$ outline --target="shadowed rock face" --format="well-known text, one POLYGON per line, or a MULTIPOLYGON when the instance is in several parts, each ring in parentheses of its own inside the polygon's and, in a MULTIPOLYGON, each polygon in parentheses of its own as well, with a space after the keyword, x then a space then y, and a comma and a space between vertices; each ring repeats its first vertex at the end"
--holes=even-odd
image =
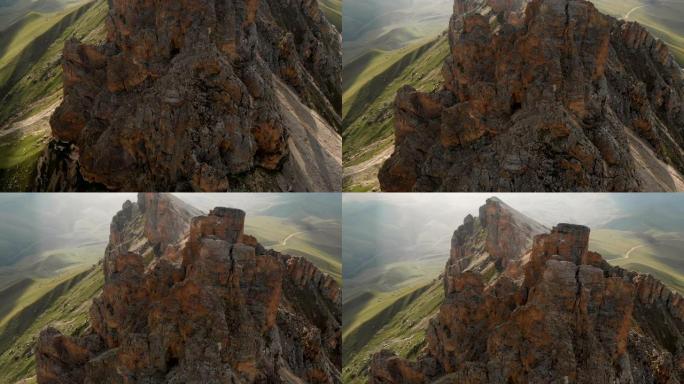
POLYGON ((53 140, 39 166, 38 190, 106 189, 116 191, 226 191, 234 188, 265 190, 303 190, 305 186, 296 184, 296 171, 283 172, 284 163, 290 162, 289 130, 275 90, 277 78, 293 90, 299 101, 325 119, 330 126, 339 127, 339 115, 341 67, 340 35, 319 10, 317 1, 249 0, 189 0, 162 2, 112 0, 107 21, 107 42, 99 46, 86 45, 73 40, 66 43, 64 51, 64 100, 51 119, 53 140))
MULTIPOLYGON (((469 217, 457 232, 457 249, 466 243, 481 242, 481 248, 465 254, 454 248, 445 275, 445 299, 436 318, 430 322, 426 335, 427 346, 417 361, 407 361, 385 350, 373 357, 370 372, 370 384, 468 383, 681 383, 684 376, 684 300, 652 277, 612 267, 599 255, 588 250, 590 229, 582 226, 561 223, 548 233, 535 236, 527 251, 520 251, 515 258, 503 253, 488 254, 485 245, 491 237, 507 233, 507 226, 501 226, 501 233, 496 234, 483 230, 467 232, 472 223, 483 220, 469 217), (495 265, 495 273, 482 274, 482 263, 495 265), (452 267, 465 258, 470 261, 461 270, 452 267), (492 261, 505 256, 507 263, 492 261)), ((522 215, 490 200, 481 212, 498 208, 510 215, 522 215)), ((529 240, 529 231, 518 235, 529 240)))
POLYGON ((395 103, 396 152, 384 165, 378 176, 384 191, 613 191, 676 190, 684 168, 684 85, 682 72, 665 45, 636 23, 619 21, 599 13, 591 2, 579 0, 533 0, 527 1, 457 0, 449 29, 451 53, 443 67, 444 87, 436 93, 423 93, 407 86, 398 92, 395 103), (650 165, 637 160, 645 152, 649 153, 650 165), (634 147, 643 141, 648 149, 638 152, 634 147), (662 172, 656 182, 648 175, 662 172))
POLYGON ((82 337, 68 337, 51 328, 41 331, 36 352, 38 383, 339 383, 341 364, 341 295, 337 283, 303 258, 288 256, 264 248, 251 236, 244 234, 245 212, 236 209, 216 208, 208 215, 188 219, 181 214, 175 227, 169 225, 169 211, 185 212, 177 200, 157 195, 141 195, 137 203, 127 203, 112 224, 112 238, 105 256, 105 283, 101 295, 94 300, 90 312, 90 326, 82 337), (139 237, 133 227, 144 227, 152 219, 163 228, 180 228, 180 234, 173 230, 161 231, 169 236, 139 237), (135 251, 136 247, 124 247, 120 244, 142 239, 152 244, 168 244, 165 248, 154 246, 150 261, 135 251), (151 206, 166 207, 156 210, 157 215, 150 215, 151 206), (169 241, 171 235, 178 235, 173 243, 169 241))

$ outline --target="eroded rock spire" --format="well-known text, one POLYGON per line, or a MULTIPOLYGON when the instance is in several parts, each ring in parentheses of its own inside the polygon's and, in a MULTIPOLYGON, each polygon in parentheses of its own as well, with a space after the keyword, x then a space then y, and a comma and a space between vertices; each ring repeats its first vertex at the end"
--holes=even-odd
POLYGON ((244 233, 245 212, 237 209, 219 208, 189 219, 183 213, 188 211, 177 199, 164 195, 140 195, 137 203, 127 202, 112 223, 112 238, 105 256, 105 283, 101 294, 93 300, 89 316, 89 326, 80 337, 64 336, 51 327, 41 332, 36 350, 37 378, 40 384, 136 382, 153 383, 340 383, 341 357, 341 294, 337 283, 306 260, 265 249, 252 237, 244 233), (149 232, 144 229, 150 221, 169 228, 183 228, 182 233, 162 231, 176 240, 149 232), (179 212, 177 226, 170 226, 171 212, 179 212), (138 244, 126 248, 121 244, 138 244))
MULTIPOLYGON (((568 382, 573 383, 676 383, 684 380, 684 299, 652 277, 610 266, 600 255, 589 250, 590 229, 584 226, 561 224, 544 234, 537 234, 527 247, 507 256, 505 266, 498 262, 502 253, 489 254, 487 243, 508 231, 507 226, 497 226, 502 230, 496 234, 477 224, 484 219, 468 217, 455 236, 454 248, 445 273, 445 298, 437 316, 431 320, 426 333, 427 346, 415 362, 403 359, 386 350, 373 356, 369 375, 371 384, 522 383, 568 382), (464 243, 472 245, 466 250, 464 243)), ((521 215, 500 203, 489 201, 480 212, 501 209, 500 217, 521 215)), ((518 227, 519 236, 529 239, 529 233, 518 227)))
POLYGON ((379 177, 383 191, 645 191, 678 190, 684 188, 684 85, 682 71, 663 42, 656 39, 637 23, 620 21, 600 13, 591 2, 580 0, 533 0, 527 1, 457 0, 448 33, 452 50, 443 67, 444 83, 440 92, 422 93, 407 85, 398 92, 395 103, 395 152, 382 168, 379 177))

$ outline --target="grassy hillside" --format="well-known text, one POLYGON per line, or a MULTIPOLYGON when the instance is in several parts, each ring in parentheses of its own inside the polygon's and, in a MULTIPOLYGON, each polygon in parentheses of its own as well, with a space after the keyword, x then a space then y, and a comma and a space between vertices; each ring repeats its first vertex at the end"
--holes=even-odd
MULTIPOLYGON (((429 319, 435 315, 443 300, 443 288, 440 280, 432 283, 417 287, 385 305, 382 309, 366 320, 361 326, 345 335, 343 345, 343 383, 348 384, 357 384, 366 383, 371 356, 383 349, 389 349, 395 351, 398 355, 413 359, 425 344, 425 332, 429 319)), ((343 313, 349 311, 345 305, 343 313)))
POLYGON ((31 12, 46 13, 53 13, 85 3, 90 0, 0 0, 0 31, 4 31, 8 28, 31 12))
POLYGON ((383 348, 390 348, 405 356, 412 356, 424 345, 424 332, 428 318, 434 314, 442 300, 443 290, 439 274, 443 271, 448 255, 448 246, 452 231, 449 222, 453 220, 452 212, 445 214, 446 218, 439 213, 427 216, 430 209, 422 205, 409 202, 395 205, 396 202, 351 201, 344 204, 343 247, 344 257, 343 328, 343 383, 367 383, 367 371, 371 356, 383 348))
POLYGON ((106 0, 98 0, 76 7, 71 7, 65 10, 46 14, 33 12, 28 14, 12 26, 0 39, 0 187, 6 190, 26 190, 34 176, 35 164, 43 150, 49 136, 49 117, 61 98, 62 79, 61 74, 61 52, 65 41, 72 37, 90 42, 101 41, 104 37, 103 22, 108 9, 106 0))
POLYGON ((652 275, 679 293, 684 294, 684 259, 682 255, 684 248, 684 234, 680 233, 663 232, 658 230, 652 230, 645 232, 636 232, 607 229, 601 229, 592 231, 590 248, 600 253, 613 265, 652 275))
POLYGON ((422 91, 431 91, 439 88, 442 82, 441 69, 449 50, 448 41, 445 35, 429 41, 406 47, 393 52, 372 52, 349 64, 345 69, 345 82, 343 104, 344 111, 343 156, 345 171, 344 190, 349 191, 361 191, 378 190, 377 174, 381 163, 365 165, 393 147, 394 133, 393 105, 396 92, 405 85, 409 84, 422 91))
POLYGON ((338 31, 342 31, 342 9, 343 7, 342 0, 320 0, 319 4, 322 10, 325 14, 329 21, 335 25, 338 31))
POLYGON ((22 379, 31 379, 27 382, 35 382, 35 359, 33 355, 33 350, 39 331, 48 325, 52 325, 68 335, 77 335, 85 330, 90 302, 98 293, 101 289, 103 284, 103 273, 100 265, 71 274, 40 282, 34 282, 28 291, 35 291, 35 294, 27 295, 16 304, 18 310, 14 311, 12 315, 5 317, 0 325, 0 367, 0 383, 14 383, 22 379))

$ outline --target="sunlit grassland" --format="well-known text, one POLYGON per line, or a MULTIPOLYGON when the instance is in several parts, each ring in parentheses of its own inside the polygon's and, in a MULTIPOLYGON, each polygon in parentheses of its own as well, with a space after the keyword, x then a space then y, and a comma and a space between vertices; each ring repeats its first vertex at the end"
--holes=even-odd
POLYGON ((672 289, 684 294, 684 236, 679 233, 670 233, 658 231, 650 231, 646 233, 637 233, 626 231, 600 229, 592 231, 592 238, 590 244, 590 249, 600 253, 610 264, 622 267, 629 270, 650 274, 662 281, 672 289))
POLYGON ((29 289, 35 292, 23 296, 17 305, 21 310, 12 312, 12 316, 6 316, 0 326, 0 367, 0 383, 14 383, 21 379, 35 377, 35 358, 33 354, 33 349, 39 333, 44 327, 50 325, 69 335, 76 335, 84 331, 87 324, 88 311, 92 300, 102 288, 104 276, 99 266, 51 279, 37 282, 35 287, 29 289))
POLYGON ((372 355, 384 349, 388 349, 405 358, 415 358, 425 343, 425 333, 429 321, 436 313, 443 300, 443 289, 441 281, 435 280, 423 285, 417 285, 398 292, 392 299, 385 299, 383 305, 376 305, 372 312, 367 308, 363 315, 364 322, 349 329, 345 326, 343 357, 344 366, 343 371, 343 383, 348 384, 355 384, 368 383, 368 370, 372 355))
POLYGON ((319 4, 320 4, 322 10, 331 23, 335 25, 339 32, 342 30, 342 11, 343 5, 342 0, 320 0, 319 4))
POLYGON ((310 226, 299 225, 285 219, 265 216, 253 216, 246 219, 246 232, 256 237, 264 247, 296 256, 304 257, 337 280, 341 283, 341 272, 340 247, 338 235, 339 231, 339 223, 320 223, 310 226))
MULTIPOLYGON (((62 91, 61 51, 67 39, 75 37, 87 42, 95 42, 104 39, 104 20, 108 11, 107 1, 98 0, 92 3, 50 14, 31 13, 17 23, 9 31, 3 31, 4 40, 0 38, 0 105, 0 129, 13 129, 13 124, 47 110, 61 99, 62 91)), ((0 184, 3 190, 11 191, 28 190, 35 176, 36 163, 44 149, 49 135, 48 115, 31 124, 0 137, 0 184)))

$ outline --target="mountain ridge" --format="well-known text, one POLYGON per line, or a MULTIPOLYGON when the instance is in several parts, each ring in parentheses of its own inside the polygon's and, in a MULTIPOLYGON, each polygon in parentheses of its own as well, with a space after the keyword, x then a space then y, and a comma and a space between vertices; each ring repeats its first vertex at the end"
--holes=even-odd
POLYGON ((415 361, 405 360, 386 350, 374 355, 370 367, 370 383, 499 383, 557 382, 598 383, 621 382, 646 383, 673 383, 682 379, 682 354, 684 343, 684 299, 653 277, 610 266, 599 254, 589 251, 589 227, 560 223, 549 232, 536 235, 530 245, 530 232, 522 231, 521 238, 527 240, 529 247, 520 248, 517 241, 500 243, 501 239, 510 239, 508 217, 515 215, 491 199, 480 212, 501 212, 500 233, 489 233, 476 225, 478 221, 490 222, 468 216, 454 235, 451 255, 443 276, 444 299, 438 315, 427 328, 426 346, 415 361))
POLYGON ((678 190, 682 179, 682 135, 684 120, 681 107, 684 84, 682 72, 664 43, 656 39, 637 23, 620 21, 602 14, 588 1, 533 0, 508 2, 482 1, 456 2, 449 32, 452 52, 444 66, 444 88, 434 93, 419 93, 409 86, 399 91, 395 103, 395 151, 378 175, 384 191, 629 191, 678 190), (648 150, 639 150, 630 131, 649 144, 656 159, 648 150))
POLYGON ((38 383, 109 381, 116 377, 161 382, 182 382, 187 383, 228 380, 239 382, 272 382, 295 383, 303 380, 313 383, 338 383, 340 366, 339 343, 341 292, 336 282, 303 258, 289 256, 265 249, 251 236, 244 234, 245 213, 237 209, 216 208, 206 215, 196 216, 187 205, 170 196, 154 194, 140 194, 137 203, 127 202, 112 221, 110 241, 103 261, 104 287, 90 309, 89 324, 80 337, 65 336, 53 328, 45 328, 39 337, 36 353, 38 383))

